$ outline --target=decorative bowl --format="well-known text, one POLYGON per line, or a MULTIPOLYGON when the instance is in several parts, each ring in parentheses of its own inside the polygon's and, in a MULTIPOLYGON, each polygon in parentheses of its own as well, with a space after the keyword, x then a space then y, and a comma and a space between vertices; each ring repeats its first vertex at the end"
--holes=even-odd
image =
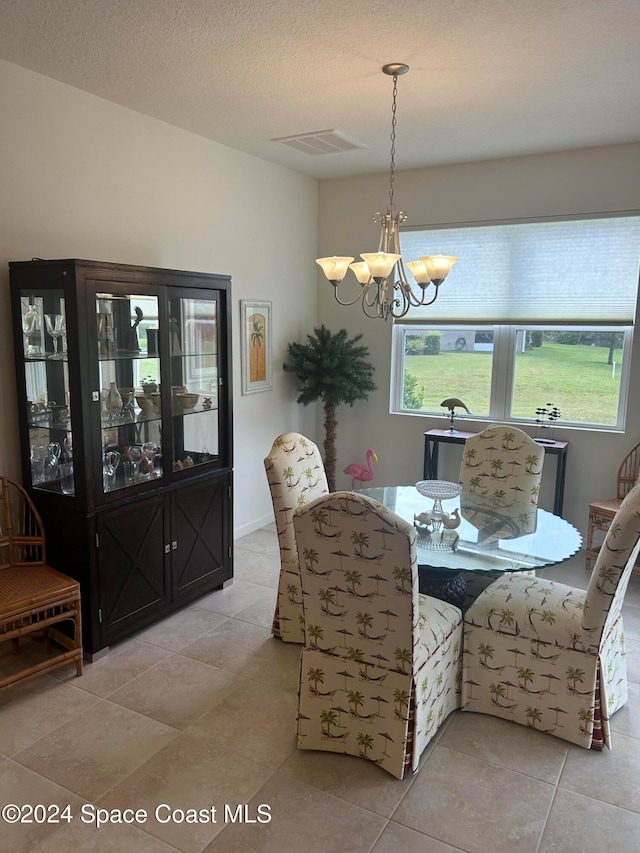
POLYGON ((182 408, 186 410, 195 407, 199 399, 199 394, 187 392, 179 392, 174 395, 175 399, 182 408))
POLYGON ((415 487, 420 494, 435 500, 442 500, 451 499, 458 496, 461 492, 462 488, 460 484, 447 481, 437 480, 424 480, 416 483, 415 487))
POLYGON ((136 393, 135 396, 136 401, 141 410, 143 416, 150 417, 157 415, 158 410, 156 408, 153 400, 150 395, 136 393))

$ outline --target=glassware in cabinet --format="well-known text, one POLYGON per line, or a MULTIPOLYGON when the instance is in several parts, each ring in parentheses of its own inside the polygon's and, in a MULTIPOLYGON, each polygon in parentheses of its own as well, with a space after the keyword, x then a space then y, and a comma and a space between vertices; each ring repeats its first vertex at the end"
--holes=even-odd
POLYGON ((96 324, 98 344, 100 399, 102 488, 104 493, 117 491, 146 483, 163 475, 160 465, 162 441, 161 365, 157 344, 159 313, 158 296, 140 293, 126 294, 100 292, 96 294, 96 324), (147 331, 156 331, 156 336, 147 335, 147 331))
POLYGON ((220 313, 218 297, 213 295, 192 297, 175 296, 169 299, 169 327, 172 429, 172 471, 176 472, 210 463, 220 459, 219 411, 218 398, 219 394, 220 368, 218 347, 220 338, 220 313))
POLYGON ((72 444, 70 409, 70 390, 66 340, 66 319, 64 290, 21 290, 20 295, 21 327, 23 338, 23 358, 24 384, 26 395, 26 416, 28 435, 31 486, 36 489, 64 493, 62 489, 60 464, 71 461, 69 451, 72 444))

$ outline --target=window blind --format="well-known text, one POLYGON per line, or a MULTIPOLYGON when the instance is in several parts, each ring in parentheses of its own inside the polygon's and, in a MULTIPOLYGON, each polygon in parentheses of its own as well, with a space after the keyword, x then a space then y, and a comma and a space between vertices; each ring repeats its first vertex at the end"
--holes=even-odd
POLYGON ((634 320, 640 268, 640 215, 568 220, 523 222, 423 229, 402 229, 401 241, 404 262, 431 254, 455 255, 460 258, 441 287, 437 301, 432 306, 411 308, 403 322, 415 322, 564 323, 632 324, 634 320))

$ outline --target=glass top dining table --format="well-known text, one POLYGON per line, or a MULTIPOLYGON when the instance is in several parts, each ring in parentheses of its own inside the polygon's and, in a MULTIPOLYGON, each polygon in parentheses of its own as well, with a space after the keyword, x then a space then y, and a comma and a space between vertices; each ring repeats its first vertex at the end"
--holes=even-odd
POLYGON ((512 502, 507 505, 491 497, 464 492, 454 498, 442 498, 443 520, 429 518, 433 514, 434 500, 419 492, 415 486, 385 486, 357 490, 380 502, 416 527, 419 567, 433 573, 499 573, 530 570, 559 564, 568 559, 581 548, 582 538, 578 530, 567 521, 552 513, 523 502, 512 502), (459 526, 453 526, 460 518, 459 526))

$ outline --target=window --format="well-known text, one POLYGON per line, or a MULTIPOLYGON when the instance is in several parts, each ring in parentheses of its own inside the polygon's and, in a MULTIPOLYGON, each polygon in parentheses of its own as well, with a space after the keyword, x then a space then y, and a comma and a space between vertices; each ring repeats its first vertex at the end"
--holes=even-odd
POLYGON ((404 255, 411 258, 438 250, 462 257, 441 289, 437 303, 413 310, 394 326, 391 411, 403 413, 442 413, 441 400, 454 395, 464 401, 476 419, 535 422, 537 408, 552 406, 559 408, 563 424, 624 429, 640 252, 640 216, 473 226, 407 232, 402 238, 404 255))

